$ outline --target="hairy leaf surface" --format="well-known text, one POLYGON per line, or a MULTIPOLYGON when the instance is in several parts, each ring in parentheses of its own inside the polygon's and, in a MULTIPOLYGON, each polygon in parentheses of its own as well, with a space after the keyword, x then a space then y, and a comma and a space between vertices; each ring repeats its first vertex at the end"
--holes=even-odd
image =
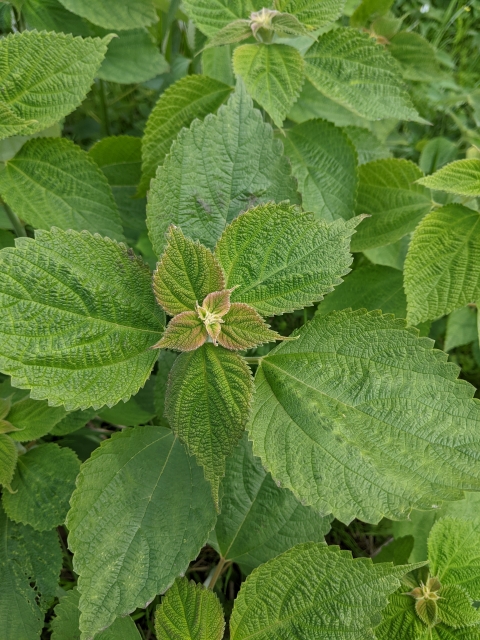
POLYGON ((316 29, 324 27, 338 19, 342 14, 345 3, 345 0, 276 0, 274 4, 277 10, 295 15, 298 20, 302 23, 316 29))
POLYGON ((198 584, 185 578, 177 578, 172 586, 167 592, 157 608, 155 618, 155 627, 158 640, 222 640, 225 624, 222 606, 215 593, 198 584))
POLYGON ((0 40, 0 83, 2 90, 0 97, 0 139, 17 134, 29 135, 47 128, 75 109, 88 93, 96 72, 105 54, 111 35, 104 39, 94 38, 85 39, 57 33, 39 33, 35 31, 25 31, 21 33, 11 34, 0 40))
POLYGON ((342 218, 330 224, 314 219, 312 214, 303 212, 297 207, 282 203, 277 205, 270 203, 253 208, 241 215, 225 230, 216 247, 215 254, 224 271, 227 289, 238 285, 231 297, 232 302, 242 302, 251 306, 264 316, 280 314, 311 305, 318 301, 336 285, 341 283, 341 276, 348 274, 352 258, 349 252, 350 238, 360 218, 345 222, 342 218))
POLYGON ((357 214, 368 214, 372 216, 363 222, 352 240, 352 251, 361 251, 393 243, 412 231, 430 210, 432 204, 429 192, 426 188, 414 182, 423 174, 413 162, 402 159, 390 158, 369 163, 358 167, 359 181, 356 208, 357 214))
POLYGON ((369 640, 374 638, 373 629, 380 621, 380 613, 387 603, 387 598, 399 585, 399 580, 409 568, 387 564, 373 564, 370 559, 361 558, 353 559, 350 553, 336 547, 315 543, 306 543, 295 547, 266 563, 251 573, 243 585, 236 600, 230 623, 231 640, 281 640, 292 637, 301 640, 323 640, 355 638, 355 640, 369 640))
POLYGON ((284 339, 281 335, 271 329, 261 316, 251 306, 241 303, 232 303, 228 312, 222 319, 221 331, 218 337, 219 344, 228 349, 235 350, 242 350, 266 343, 284 339))
POLYGON ((120 241, 124 239, 121 221, 116 204, 106 178, 90 157, 74 143, 64 138, 37 138, 26 142, 16 156, 4 164, 0 171, 0 195, 21 219, 36 228, 49 230, 53 226, 66 230, 71 229, 79 231, 85 230, 107 236, 120 241))
POLYGON ((480 300, 480 216, 478 212, 458 204, 450 204, 433 211, 420 223, 412 239, 405 264, 405 288, 408 305, 408 320, 413 324, 429 319, 435 319, 465 305, 480 300))
POLYGON ((419 183, 433 189, 461 195, 475 197, 480 195, 480 159, 466 159, 453 162, 443 167, 432 175, 422 178, 419 183))
POLYGON ((432 340, 417 337, 416 329, 405 329, 404 321, 362 310, 335 312, 325 317, 317 317, 298 332, 299 340, 282 344, 263 358, 256 375, 256 392, 249 431, 254 444, 254 452, 281 485, 291 489, 297 497, 322 513, 331 513, 347 524, 356 517, 368 522, 377 522, 384 516, 394 519, 405 519, 412 508, 429 509, 443 500, 461 499, 463 490, 478 490, 480 478, 478 427, 480 416, 480 405, 473 398, 473 386, 457 379, 458 369, 447 361, 447 355, 433 350, 432 340))
POLYGON ((0 351, 0 368, 12 376, 12 382, 16 387, 31 388, 31 398, 48 400, 53 405, 64 404, 69 411, 79 408, 110 406, 133 395, 146 382, 158 354, 149 348, 162 336, 164 316, 154 297, 149 269, 124 246, 109 239, 87 233, 53 229, 49 232, 37 231, 36 240, 19 238, 16 249, 6 248, 0 254, 0 333, 2 337, 0 351))
POLYGON ((247 19, 252 12, 260 10, 265 4, 264 0, 184 0, 185 9, 188 15, 199 29, 207 36, 213 36, 218 31, 232 22, 239 19, 247 19))
POLYGON ((13 477, 17 462, 18 456, 18 452, 14 441, 7 435, 3 433, 0 433, 0 486, 9 487, 13 477))
POLYGON ((299 95, 304 79, 304 61, 299 51, 291 46, 280 44, 258 44, 246 44, 236 48, 233 57, 233 66, 235 73, 242 78, 250 94, 272 117, 275 124, 281 128, 287 114, 299 95))
POLYGON ((104 0, 100 3, 95 0, 60 0, 63 6, 74 13, 87 19, 93 23, 106 29, 110 29, 127 30, 150 25, 154 23, 158 20, 154 4, 151 0, 122 0, 121 4, 113 0, 104 0))
POLYGON ((209 342, 194 351, 181 354, 176 360, 170 373, 166 399, 166 416, 171 427, 204 468, 205 476, 212 486, 212 492, 217 506, 219 497, 218 493, 219 483, 225 472, 225 458, 230 455, 243 433, 249 414, 253 385, 249 367, 239 355, 209 342))
POLYGON ((318 40, 308 51, 305 57, 307 76, 314 86, 325 95, 361 116, 371 120, 386 118, 395 118, 407 120, 421 120, 411 101, 403 83, 399 66, 395 60, 385 49, 366 34, 347 28, 338 28, 330 31, 320 36, 318 40))
POLYGON ((199 552, 215 522, 215 511, 208 483, 204 480, 202 472, 170 430, 162 427, 147 426, 124 430, 103 443, 83 466, 71 502, 72 508, 68 515, 69 545, 74 553, 74 568, 79 575, 80 605, 80 628, 86 640, 91 640, 96 633, 113 623, 117 616, 124 616, 139 607, 144 607, 159 593, 164 592, 178 575, 184 573, 189 563, 199 552), (96 554, 91 553, 91 539, 95 540, 96 554))
POLYGON ((265 472, 259 459, 253 456, 252 446, 245 435, 228 460, 225 477, 222 483, 222 509, 216 524, 214 546, 225 560, 237 562, 245 573, 250 573, 253 569, 297 544, 310 541, 323 542, 324 536, 330 529, 331 516, 322 517, 311 508, 301 505, 289 490, 277 487, 270 474, 265 472))
POLYGON ((152 182, 149 200, 147 221, 153 246, 159 256, 164 251, 166 230, 172 223, 180 227, 185 235, 212 248, 228 224, 243 211, 261 202, 290 200, 295 203, 299 201, 295 180, 291 175, 291 169, 288 159, 282 155, 284 147, 280 141, 273 138, 272 128, 263 122, 260 112, 254 109, 252 101, 241 83, 237 83, 237 89, 226 104, 220 108, 217 115, 208 115, 203 122, 194 121, 189 129, 181 132, 172 147, 170 154, 152 182))
POLYGON ((2 502, 8 517, 16 522, 30 525, 38 531, 46 531, 64 523, 69 506, 69 501, 75 486, 75 480, 80 468, 80 463, 75 453, 69 448, 60 447, 54 443, 48 443, 30 449, 26 454, 19 456, 16 471, 10 487, 14 493, 4 492, 2 498, 2 502))
POLYGON ((343 130, 354 146, 357 153, 358 163, 360 165, 386 158, 390 158, 392 155, 387 145, 383 143, 371 132, 367 129, 355 126, 346 126, 343 130))
POLYGON ((304 209, 315 213, 318 218, 330 221, 340 218, 349 219, 354 215, 357 180, 356 166, 357 162, 355 150, 348 137, 331 123, 316 118, 286 130, 285 150, 292 163, 293 171, 299 182, 299 190, 302 195, 304 209))

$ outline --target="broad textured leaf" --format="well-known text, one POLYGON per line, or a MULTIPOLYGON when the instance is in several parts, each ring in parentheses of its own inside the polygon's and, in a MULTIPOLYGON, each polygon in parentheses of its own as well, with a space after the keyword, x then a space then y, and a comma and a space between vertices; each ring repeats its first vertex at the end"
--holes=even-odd
POLYGON ((81 411, 76 411, 69 413, 50 430, 51 435, 60 436, 66 435, 82 428, 92 419, 98 414, 93 408, 81 411))
POLYGON ((232 22, 239 19, 247 19, 252 12, 262 9, 265 4, 264 0, 184 0, 183 4, 186 12, 196 25, 206 36, 214 36, 218 31, 232 22))
POLYGON ((18 451, 14 441, 7 435, 3 433, 0 433, 0 485, 7 487, 9 486, 12 480, 16 466, 18 457, 18 451))
POLYGON ((158 166, 162 164, 174 140, 183 127, 188 127, 194 119, 202 119, 209 114, 215 112, 231 93, 232 88, 223 83, 203 75, 189 75, 175 83, 163 93, 148 118, 142 142, 142 178, 139 189, 139 194, 144 195, 149 188, 151 180, 155 175, 158 166))
POLYGON ((286 116, 299 94, 304 80, 304 61, 299 51, 289 45, 277 44, 265 44, 259 43, 239 46, 235 50, 233 58, 233 66, 235 73, 242 78, 250 95, 270 114, 276 126, 281 127, 286 116))
POLYGON ((480 625, 480 613, 473 605, 472 599, 463 586, 453 584, 442 587, 440 592, 441 598, 437 603, 439 619, 449 627, 453 627, 454 629, 467 627, 473 625, 480 625))
POLYGON ((325 95, 358 114, 370 120, 385 118, 395 118, 407 120, 421 120, 403 84, 400 67, 393 57, 381 46, 366 34, 347 28, 337 28, 319 37, 318 41, 309 49, 305 57, 307 76, 314 86, 325 95))
POLYGON ((297 497, 322 513, 332 513, 346 524, 356 517, 375 524, 384 516, 393 519, 405 519, 412 508, 428 509, 437 506, 439 501, 461 499, 463 490, 479 490, 480 466, 477 460, 480 406, 473 398, 473 387, 458 378, 458 367, 446 362, 447 355, 433 349, 433 340, 418 338, 416 329, 405 329, 405 322, 381 313, 360 311, 335 312, 325 317, 317 317, 298 332, 299 340, 282 344, 263 358, 256 374, 256 390, 249 431, 254 444, 254 452, 281 485, 291 489, 297 497))
POLYGON ((0 83, 2 90, 0 97, 0 139, 12 135, 29 135, 46 128, 74 110, 82 101, 90 89, 95 74, 104 56, 111 36, 104 39, 85 39, 57 33, 39 33, 35 31, 25 31, 21 33, 11 34, 0 40, 0 83))
MULTIPOLYGON (((78 607, 80 596, 78 590, 74 588, 61 598, 59 603, 55 608, 55 617, 51 620, 52 636, 52 640, 80 640, 81 634, 79 627, 80 611, 78 607)), ((111 626, 97 635, 95 640, 141 640, 141 637, 131 617, 123 617, 115 620, 111 626)))
POLYGON ((290 491, 277 487, 270 474, 265 472, 259 459, 253 456, 252 447, 245 434, 241 441, 228 461, 225 477, 222 483, 222 509, 216 523, 214 546, 225 559, 237 563, 245 573, 250 573, 254 568, 300 543, 313 541, 321 543, 330 528, 331 516, 322 517, 311 508, 300 504, 290 491))
POLYGON ((325 316, 331 312, 350 308, 354 310, 363 308, 372 311, 378 309, 385 313, 391 313, 400 318, 406 318, 406 298, 403 288, 403 275, 401 271, 390 267, 378 265, 365 265, 355 270, 346 277, 343 283, 330 294, 326 298, 319 306, 316 315, 325 316))
POLYGON ((337 20, 342 14, 345 4, 345 0, 275 0, 274 4, 276 9, 284 12, 294 14, 300 22, 315 29, 324 27, 337 20))
POLYGON ((124 616, 139 607, 145 607, 157 594, 165 591, 177 576, 185 572, 190 561, 197 556, 215 522, 215 511, 208 483, 204 480, 202 472, 169 428, 146 426, 125 430, 103 443, 83 466, 71 502, 72 507, 68 515, 69 545, 74 553, 74 567, 79 576, 81 620, 80 627, 86 640, 91 640, 95 634, 112 623, 117 616, 124 616), (91 539, 95 539, 95 555, 91 553, 91 539))
POLYGON ((317 543, 308 543, 297 546, 256 569, 243 584, 236 600, 230 623, 231 640, 282 640, 289 637, 298 640, 323 640, 355 638, 355 640, 369 640, 374 638, 373 629, 380 621, 380 613, 387 603, 387 597, 398 588, 400 579, 409 567, 395 567, 389 564, 373 564, 370 559, 361 558, 353 559, 349 552, 317 543))
POLYGON ((405 265, 405 289, 407 296, 409 321, 413 324, 424 320, 437 318, 480 299, 480 214, 476 211, 457 204, 449 204, 430 213, 417 228, 411 242, 405 265))
POLYGON ((243 211, 261 202, 290 200, 295 203, 299 202, 295 180, 291 175, 290 163, 283 153, 283 144, 273 138, 273 130, 268 124, 264 123, 260 112, 254 109, 252 101, 241 83, 237 83, 236 91, 225 105, 220 108, 217 115, 208 115, 203 122, 194 121, 189 129, 182 131, 173 145, 170 154, 152 182, 147 213, 147 221, 153 246, 159 256, 163 252, 166 232, 171 223, 178 225, 186 235, 212 248, 228 224, 243 211))
POLYGON ((225 458, 230 455, 243 433, 249 414, 253 385, 250 370, 244 360, 237 354, 208 343, 193 351, 182 354, 176 359, 170 374, 166 398, 166 416, 171 427, 204 468, 205 476, 212 486, 212 492, 217 506, 219 482, 225 471, 225 458))
POLYGON ((185 578, 177 578, 172 586, 166 593, 156 611, 155 618, 155 627, 158 640, 222 640, 225 624, 222 605, 215 594, 199 584, 189 581, 185 578))
POLYGON ((79 231, 85 230, 107 236, 120 241, 124 239, 121 221, 116 204, 106 178, 90 157, 81 149, 72 142, 64 138, 37 138, 26 142, 16 156, 4 164, 0 171, 0 195, 21 219, 36 228, 49 230, 53 226, 66 230, 71 229, 79 231))
POLYGON ((357 162, 354 146, 342 131, 329 122, 316 119, 301 124, 286 130, 285 150, 291 161, 294 174, 298 180, 304 209, 315 213, 318 218, 330 221, 340 218, 349 219, 354 215, 357 176, 356 172, 357 162))
POLYGON ((195 311, 185 311, 175 316, 169 323, 161 339, 155 346, 155 348, 162 349, 170 349, 183 352, 191 351, 200 347, 207 341, 208 336, 207 329, 203 322, 195 311))
POLYGON ((371 132, 367 129, 354 126, 347 126, 343 130, 353 144, 357 153, 358 163, 360 165, 382 159, 389 158, 392 156, 391 152, 388 147, 384 144, 371 132))
POLYGON ((206 296, 210 293, 224 289, 224 277, 221 267, 211 251, 204 246, 185 237, 179 228, 171 226, 168 232, 166 249, 158 265, 153 277, 153 288, 157 300, 167 313, 173 316, 182 312, 196 309, 196 303, 201 304, 206 296))
POLYGON ((58 579, 62 563, 62 556, 56 531, 37 532, 30 527, 15 523, 8 519, 0 505, 0 637, 4 640, 35 640, 40 638, 45 613, 53 602, 58 586, 58 579))
POLYGON ((416 183, 423 173, 413 162, 402 159, 390 158, 369 163, 358 167, 359 181, 356 208, 357 214, 368 214, 372 216, 363 222, 352 240, 352 251, 361 251, 393 243, 412 231, 430 210, 432 205, 430 194, 426 188, 416 183))
POLYGON ((259 345, 284 339, 281 335, 269 328, 261 316, 251 307, 242 303, 232 303, 228 312, 222 319, 221 331, 218 337, 218 343, 228 349, 235 350, 241 350, 250 348, 259 345))
POLYGON ((219 31, 216 32, 209 40, 206 48, 221 46, 237 43, 250 37, 252 37, 252 31, 249 20, 240 19, 242 20, 236 20, 228 24, 219 31))
POLYGON ((92 36, 96 35, 92 26, 87 20, 69 11, 63 6, 59 0, 24 0, 21 6, 22 12, 29 27, 42 31, 53 31, 67 33, 76 36, 92 36))
POLYGON ((107 29, 127 30, 152 24, 158 20, 153 0, 123 0, 120 4, 114 0, 102 0, 101 4, 94 0, 60 0, 63 6, 74 13, 87 19, 94 24, 107 29))
POLYGON ((428 540, 428 555, 431 574, 437 577, 443 585, 453 585, 458 584, 462 586, 474 600, 479 600, 480 593, 480 521, 463 520, 456 518, 447 517, 439 519, 431 530, 428 540))
MULTIPOLYGON (((428 634, 428 628, 420 619, 416 613, 415 608, 415 599, 405 594, 411 589, 403 588, 389 597, 389 603, 382 613, 382 622, 375 630, 375 638, 378 640, 391 640, 395 639, 408 640, 431 640, 439 638, 446 640, 457 640, 456 634, 452 636, 438 636, 428 634)), ((472 636, 470 640, 477 640, 476 636, 472 636)))
POLYGON ((452 312, 447 319, 447 327, 445 337, 444 350, 449 351, 459 346, 467 345, 478 340, 477 311, 473 306, 466 306, 452 312))
POLYGON ((46 401, 38 401, 27 397, 13 403, 7 418, 12 425, 20 431, 11 432, 10 436, 15 440, 19 442, 25 442, 37 439, 51 432, 55 425, 61 421, 67 414, 66 410, 62 407, 50 407, 46 401))
POLYGON ((74 452, 67 448, 62 448, 52 442, 30 449, 26 454, 19 456, 16 470, 11 486, 13 493, 3 492, 2 502, 8 517, 16 522, 30 525, 38 531, 46 531, 64 523, 69 506, 70 497, 75 487, 75 480, 79 471, 80 463, 74 452))
POLYGON ((54 229, 49 232, 38 231, 35 239, 17 239, 17 249, 3 249, 0 255, 0 332, 2 336, 0 352, 0 368, 11 375, 14 386, 32 389, 31 398, 48 400, 53 405, 64 404, 68 410, 114 404, 135 394, 148 378, 157 356, 150 348, 162 336, 164 316, 154 297, 149 269, 123 245, 85 232, 63 231, 54 229))
POLYGON ((429 82, 433 82, 441 78, 440 70, 436 55, 436 51, 432 44, 418 33, 407 31, 402 31, 391 38, 388 49, 391 54, 400 64, 402 68, 404 78, 408 80, 429 82))
POLYGON ((146 231, 146 198, 136 198, 137 187, 141 178, 141 172, 142 154, 141 149, 142 141, 139 137, 125 136, 114 136, 105 138, 95 144, 89 151, 89 155, 103 172, 112 190, 118 209, 126 238, 132 243, 136 243, 140 235, 146 231))
POLYGON ((318 301, 336 285, 341 283, 341 277, 348 273, 352 259, 349 249, 350 237, 360 219, 346 221, 340 219, 331 224, 315 220, 312 214, 303 212, 297 207, 282 203, 261 205, 244 213, 227 228, 218 242, 215 253, 225 273, 227 287, 239 286, 231 295, 232 302, 243 302, 255 308, 261 315, 268 316, 290 312, 318 301))
POLYGON ((106 81, 124 84, 139 83, 147 81, 158 75, 168 72, 169 66, 148 32, 144 29, 135 29, 130 31, 120 32, 119 37, 113 39, 110 43, 104 60, 98 72, 98 77, 106 81))
POLYGON ((420 183, 432 189, 438 190, 461 195, 475 197, 480 195, 480 159, 467 159, 453 162, 443 167, 432 175, 419 180, 420 183))

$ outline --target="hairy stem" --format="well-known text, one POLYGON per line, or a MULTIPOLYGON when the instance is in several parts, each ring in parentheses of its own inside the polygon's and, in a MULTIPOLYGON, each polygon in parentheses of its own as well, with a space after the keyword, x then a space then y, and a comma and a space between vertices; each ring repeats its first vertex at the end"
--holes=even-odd
POLYGON ((260 356, 256 357, 244 357, 244 360, 249 364, 259 365, 262 360, 262 357, 260 356))

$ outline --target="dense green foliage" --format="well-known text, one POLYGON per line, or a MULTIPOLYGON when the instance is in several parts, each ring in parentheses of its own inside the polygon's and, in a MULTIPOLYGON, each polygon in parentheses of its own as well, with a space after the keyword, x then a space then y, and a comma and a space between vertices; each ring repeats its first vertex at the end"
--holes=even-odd
POLYGON ((0 0, 0 640, 480 640, 480 345, 480 57, 480 0, 394 0, 0 0))

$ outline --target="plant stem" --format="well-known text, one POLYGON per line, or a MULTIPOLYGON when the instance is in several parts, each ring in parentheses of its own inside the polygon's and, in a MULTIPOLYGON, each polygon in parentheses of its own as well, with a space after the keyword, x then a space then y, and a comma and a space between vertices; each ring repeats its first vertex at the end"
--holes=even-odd
POLYGON ((226 562, 225 558, 221 557, 215 570, 208 586, 208 589, 213 590, 215 586, 216 582, 220 576, 224 568, 226 562))
POLYGON ((104 129, 106 136, 111 136, 110 126, 108 118, 107 104, 106 101, 105 85, 104 81, 100 78, 100 98, 102 114, 102 118, 104 129))
POLYGON ((5 202, 2 202, 3 206, 12 225, 17 237, 27 237, 27 234, 23 225, 18 217, 10 208, 5 202))
POLYGON ((251 356, 253 357, 244 357, 244 359, 247 363, 257 365, 261 363, 262 357, 255 357, 251 356))

